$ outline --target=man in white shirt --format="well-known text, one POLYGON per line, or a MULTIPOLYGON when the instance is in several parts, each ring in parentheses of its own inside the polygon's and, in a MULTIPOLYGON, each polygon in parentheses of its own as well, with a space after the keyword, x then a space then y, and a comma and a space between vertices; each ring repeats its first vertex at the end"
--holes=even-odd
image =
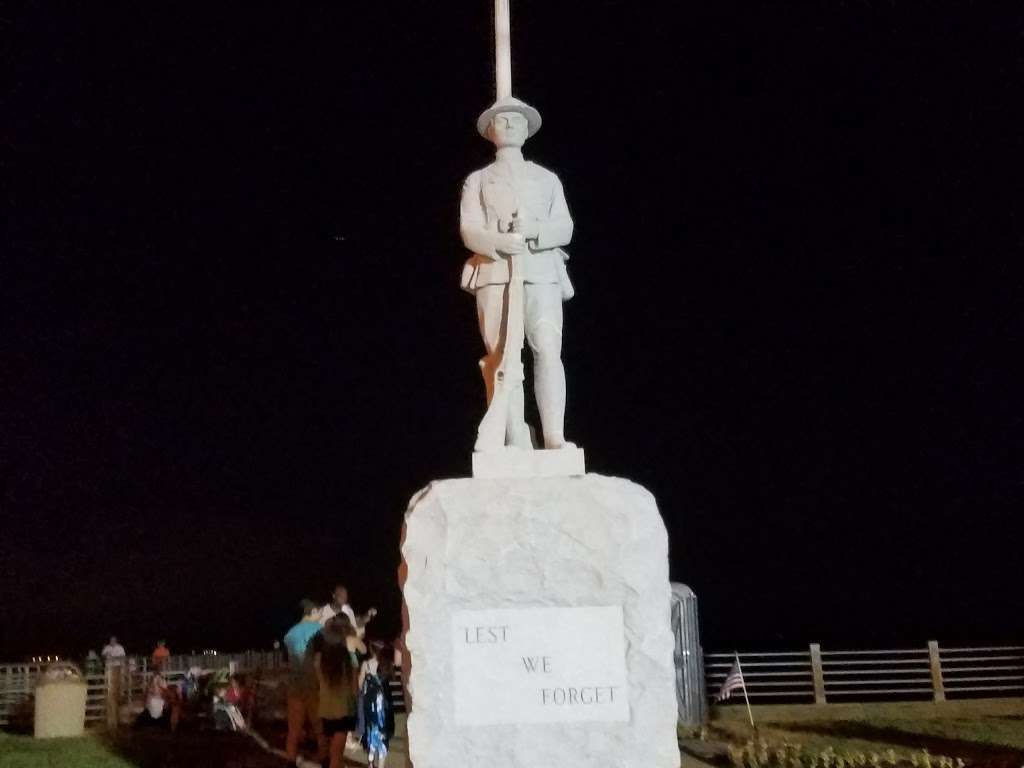
POLYGON ((126 654, 125 649, 117 640, 116 636, 111 636, 109 642, 101 651, 101 655, 107 667, 107 677, 108 683, 111 687, 110 696, 115 700, 119 700, 121 690, 125 683, 124 679, 130 672, 125 668, 126 654))
POLYGON ((359 638, 363 638, 365 634, 365 626, 377 613, 376 608, 371 608, 364 614, 357 617, 349 603, 347 588, 339 584, 335 588, 332 594, 332 601, 321 608, 317 617, 321 625, 326 625, 329 620, 339 613, 345 614, 356 631, 359 638))
POLYGON ((116 636, 111 636, 109 643, 101 650, 101 655, 108 665, 121 665, 126 655, 125 649, 117 640, 116 636))

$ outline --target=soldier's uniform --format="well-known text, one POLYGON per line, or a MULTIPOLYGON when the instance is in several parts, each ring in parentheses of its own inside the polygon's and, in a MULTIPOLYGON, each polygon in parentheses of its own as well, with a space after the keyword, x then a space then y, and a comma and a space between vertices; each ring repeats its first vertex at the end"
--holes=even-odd
MULTIPOLYGON (((561 360, 562 302, 573 295, 565 265, 568 256, 562 248, 572 237, 573 224, 559 179, 554 173, 532 162, 498 161, 470 175, 464 184, 460 208, 460 228, 463 242, 473 255, 463 267, 462 288, 475 294, 480 328, 487 354, 481 362, 489 402, 493 393, 494 375, 502 359, 501 331, 510 272, 508 260, 499 255, 500 236, 514 217, 521 221, 536 220, 539 233, 535 239, 527 240, 529 252, 516 256, 517 268, 524 281, 524 331, 534 359, 534 386, 546 444, 559 446, 564 440, 565 376, 561 360)), ((523 447, 530 447, 523 414, 522 384, 510 396, 510 418, 505 442, 523 447)))

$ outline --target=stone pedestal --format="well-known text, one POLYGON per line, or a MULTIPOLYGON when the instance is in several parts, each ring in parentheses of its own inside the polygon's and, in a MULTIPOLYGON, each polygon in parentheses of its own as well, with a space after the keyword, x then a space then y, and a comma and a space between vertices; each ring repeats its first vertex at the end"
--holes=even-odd
POLYGON ((409 692, 412 706, 409 722, 410 756, 415 768, 483 767, 490 768, 675 768, 679 765, 666 533, 652 494, 630 481, 591 474, 579 477, 466 479, 435 482, 413 498, 408 509, 402 547, 409 692))
POLYGON ((507 447, 493 452, 475 452, 472 458, 473 478, 528 478, 581 476, 585 474, 585 459, 583 450, 576 447, 546 450, 542 449, 523 449, 512 447, 507 447))

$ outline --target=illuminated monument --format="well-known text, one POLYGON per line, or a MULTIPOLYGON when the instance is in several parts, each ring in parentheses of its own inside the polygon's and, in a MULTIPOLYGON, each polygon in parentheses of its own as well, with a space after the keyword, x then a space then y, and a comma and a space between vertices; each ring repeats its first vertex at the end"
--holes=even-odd
POLYGON ((558 176, 522 157, 522 144, 541 127, 539 111, 512 96, 508 0, 495 0, 497 102, 478 117, 477 130, 497 146, 496 162, 470 175, 463 188, 459 231, 470 254, 463 271, 462 287, 474 294, 486 354, 480 362, 488 403, 475 440, 472 478, 436 481, 411 499, 402 538, 402 572, 410 700, 409 749, 414 768, 449 768, 454 765, 524 768, 555 766, 598 768, 676 768, 679 764, 666 532, 652 494, 628 480, 585 473, 583 452, 564 437, 566 385, 561 358, 562 302, 572 296, 563 247, 571 241, 573 224, 558 176), (532 350, 541 437, 524 421, 523 341, 532 350))

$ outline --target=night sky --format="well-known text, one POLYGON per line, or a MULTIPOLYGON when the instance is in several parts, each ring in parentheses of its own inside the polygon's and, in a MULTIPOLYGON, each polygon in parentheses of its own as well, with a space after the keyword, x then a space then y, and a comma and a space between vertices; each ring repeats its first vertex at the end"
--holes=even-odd
MULTIPOLYGON (((399 625, 398 542, 407 498, 433 479, 468 475, 476 422, 483 409, 473 300, 457 287, 464 251, 456 230, 461 180, 493 156, 473 125, 493 97, 491 1, 358 3, 336 0, 312 4, 13 2, 0 15, 2 90, 0 312, 0 656, 83 652, 116 632, 131 652, 147 652, 160 636, 174 649, 267 647, 291 625, 299 597, 325 598, 335 581, 348 583, 356 609, 378 606, 377 634, 392 635, 399 625)), ((1024 494, 1021 258, 1024 245, 1024 9, 1017 3, 915 3, 886 0, 808 3, 512 0, 515 92, 541 110, 545 123, 525 154, 560 174, 576 224, 570 267, 578 294, 566 307, 567 433, 587 450, 588 470, 633 479, 654 492, 669 530, 672 578, 697 590, 708 650, 909 645, 1020 640, 1024 625, 1020 551, 1024 494)))

